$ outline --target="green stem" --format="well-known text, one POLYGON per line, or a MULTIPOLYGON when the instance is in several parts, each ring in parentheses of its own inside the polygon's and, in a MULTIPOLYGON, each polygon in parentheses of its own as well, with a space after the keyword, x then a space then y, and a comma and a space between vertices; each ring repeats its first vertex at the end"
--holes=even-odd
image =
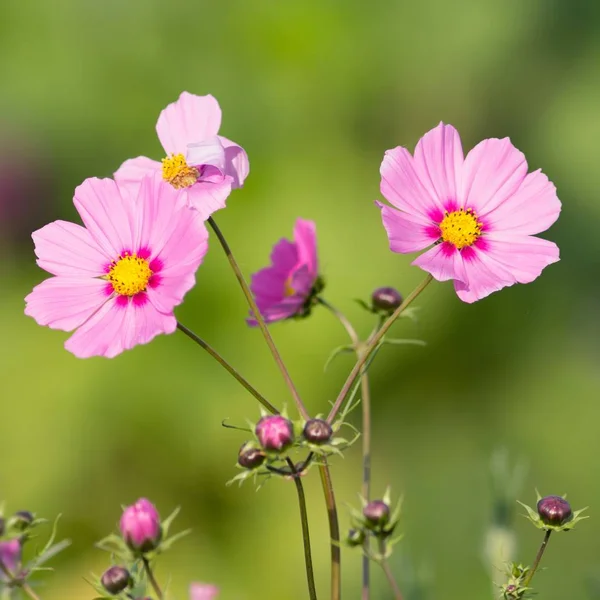
POLYGON ((326 420, 330 423, 334 420, 351 388, 354 381, 360 373, 370 356, 389 329, 406 308, 414 301, 434 278, 429 274, 413 291, 384 323, 377 333, 373 336, 365 347, 360 357, 354 366, 342 388, 326 420))
POLYGON ((324 464, 319 466, 319 471, 327 509, 330 537, 331 561, 331 600, 341 600, 341 557, 340 534, 339 524, 336 504, 331 476, 328 465, 324 464))
POLYGON ((179 322, 176 327, 201 347, 222 366, 248 391, 270 412, 277 415, 280 412, 269 402, 232 366, 214 349, 206 342, 196 334, 179 322))
POLYGON ((21 586, 21 587, 26 594, 33 600, 40 600, 40 598, 27 583, 23 582, 21 586))
POLYGON ((148 579, 158 598, 158 600, 163 600, 163 593, 152 571, 148 560, 146 556, 143 556, 142 559, 145 571, 147 575, 148 579))
MULTIPOLYGON (((28 596, 33 600, 41 600, 40 598, 29 585, 24 579, 18 578, 6 566, 3 561, 0 561, 0 569, 8 579, 11 583, 15 584, 15 588, 21 588, 25 593, 28 596)), ((9 599, 13 595, 9 594, 9 599)))
POLYGON ((295 386, 278 350, 277 349, 263 318, 257 306, 252 293, 230 248, 225 238, 213 218, 209 217, 208 222, 215 233, 227 257, 249 305, 275 361, 278 366, 289 389, 300 414, 305 420, 309 420, 310 416, 295 386))
POLYGON ((552 530, 548 529, 545 533, 545 535, 541 545, 536 556, 533 566, 529 572, 523 584, 524 587, 528 587, 535 573, 538 568, 549 540, 552 530))
POLYGON ((392 590, 395 600, 404 600, 401 592, 386 559, 385 558, 380 561, 380 564, 384 572, 390 586, 392 590))
POLYGON ((297 492, 301 519, 302 531, 307 579, 310 600, 317 600, 317 598, 312 560, 310 539, 309 524, 304 491, 302 483, 300 479, 300 475, 297 471, 292 459, 288 458, 286 460, 290 468, 297 492))

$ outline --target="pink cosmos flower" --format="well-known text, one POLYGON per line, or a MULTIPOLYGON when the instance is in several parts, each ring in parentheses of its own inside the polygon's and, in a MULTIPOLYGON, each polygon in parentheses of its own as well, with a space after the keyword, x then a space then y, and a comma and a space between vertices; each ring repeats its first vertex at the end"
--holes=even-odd
POLYGON ((149 173, 161 171, 163 179, 177 189, 184 189, 189 205, 199 211, 205 221, 213 212, 225 207, 226 200, 232 189, 241 187, 249 171, 248 157, 240 146, 217 134, 221 123, 221 110, 217 101, 212 95, 198 96, 184 91, 177 101, 168 105, 160 114, 156 126, 157 134, 167 156, 159 162, 143 156, 125 161, 113 176, 120 186, 131 188, 136 193, 142 178, 149 173))
MULTIPOLYGON (((314 295, 322 290, 323 284, 319 277, 316 237, 316 227, 313 221, 298 219, 295 225, 293 242, 282 238, 274 247, 271 254, 271 266, 265 268, 253 275, 250 286, 261 314, 267 323, 273 322, 297 316, 305 316, 309 313, 314 295)), ((254 327, 258 323, 251 317, 247 322, 254 327)))
POLYGON ((195 283, 195 273, 207 250, 208 233, 200 215, 186 206, 181 194, 155 176, 143 180, 136 198, 121 190, 111 179, 88 179, 75 190, 74 204, 86 227, 63 221, 56 221, 33 233, 38 265, 55 276, 42 282, 27 296, 25 313, 35 319, 39 324, 66 331, 77 330, 65 343, 65 348, 80 358, 98 355, 110 358, 138 344, 145 344, 161 333, 171 333, 177 328, 173 310, 195 283))
POLYGON ((207 584, 196 583, 192 583, 189 590, 190 596, 190 600, 212 600, 218 596, 219 592, 219 588, 213 585, 207 584))
POLYGON ((508 138, 483 140, 464 157, 458 132, 452 126, 441 123, 419 140, 413 157, 405 148, 399 147, 386 151, 381 167, 381 193, 395 208, 378 203, 392 251, 402 253, 417 252, 433 246, 413 262, 440 281, 452 280, 460 300, 471 303, 507 286, 517 283, 529 283, 536 279, 545 267, 559 260, 559 249, 554 243, 532 236, 547 229, 557 220, 561 207, 555 187, 540 170, 529 173, 525 156, 511 144, 508 138))

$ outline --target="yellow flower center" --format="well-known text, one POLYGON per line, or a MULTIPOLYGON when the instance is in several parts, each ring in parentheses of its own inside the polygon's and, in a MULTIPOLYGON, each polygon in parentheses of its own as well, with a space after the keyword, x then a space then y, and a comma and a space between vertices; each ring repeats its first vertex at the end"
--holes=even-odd
POLYGON ((441 231, 441 236, 444 241, 450 243, 460 250, 465 247, 473 245, 481 235, 481 232, 483 224, 478 220, 476 213, 471 209, 466 209, 462 208, 451 212, 445 212, 445 216, 439 226, 441 231))
POLYGON ((296 293, 295 289, 292 287, 291 282, 292 278, 291 276, 285 281, 284 294, 287 298, 288 297, 295 295, 296 293))
POLYGON ((138 257, 136 254, 130 255, 126 253, 118 260, 113 262, 109 272, 106 277, 112 284, 114 290, 117 294, 125 296, 133 296, 146 290, 149 281, 153 273, 146 259, 138 257))
POLYGON ((182 154, 172 154, 174 155, 162 159, 162 175, 164 180, 168 182, 176 189, 186 188, 192 186, 199 179, 199 171, 197 168, 188 166, 184 157, 182 154))

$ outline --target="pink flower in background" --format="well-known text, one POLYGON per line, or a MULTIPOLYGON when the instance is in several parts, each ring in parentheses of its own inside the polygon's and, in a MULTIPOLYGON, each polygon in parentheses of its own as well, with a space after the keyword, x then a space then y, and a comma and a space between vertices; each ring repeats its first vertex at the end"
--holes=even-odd
POLYGON ((547 229, 557 220, 561 207, 555 187, 540 170, 529 173, 525 156, 511 144, 508 138, 483 140, 464 157, 458 132, 452 126, 441 123, 419 140, 413 157, 405 148, 399 147, 386 151, 381 167, 381 193, 395 208, 378 203, 392 252, 411 253, 433 246, 412 263, 432 274, 439 281, 454 280, 455 290, 461 300, 471 303, 507 286, 517 283, 529 283, 536 279, 545 267, 559 260, 559 250, 555 243, 532 236, 547 229))
POLYGON ((212 600, 218 596, 219 592, 219 588, 213 585, 207 584, 195 583, 190 584, 190 600, 212 600))
MULTIPOLYGON (((297 316, 305 316, 310 312, 311 300, 323 287, 318 274, 318 263, 316 237, 316 228, 314 222, 298 218, 294 230, 294 242, 282 238, 274 247, 271 254, 271 266, 265 268, 253 275, 250 286, 258 307, 265 321, 269 323, 297 316)), ((253 326, 258 323, 251 317, 247 322, 253 326)))
POLYGON ((155 176, 144 178, 136 197, 121 193, 116 183, 109 179, 88 179, 75 190, 74 203, 86 227, 63 221, 56 221, 33 233, 38 265, 55 276, 42 282, 27 296, 25 313, 35 319, 38 324, 66 331, 77 330, 65 343, 65 348, 80 358, 98 355, 110 358, 138 344, 145 344, 161 333, 171 333, 177 328, 173 310, 195 283, 195 274, 207 250, 208 233, 200 215, 186 206, 181 194, 155 176))
POLYGON ((120 520, 120 531, 123 538, 129 546, 144 553, 155 548, 160 540, 162 534, 160 517, 158 511, 150 501, 145 498, 140 498, 136 503, 125 508, 120 520))
POLYGON ((248 157, 240 146, 218 134, 221 122, 221 110, 217 101, 212 95, 198 96, 184 91, 177 101, 170 104, 160 113, 156 127, 157 134, 167 156, 159 162, 143 156, 125 161, 114 175, 116 181, 136 193, 142 178, 149 173, 161 171, 163 179, 175 188, 184 190, 188 204, 200 212, 204 221, 214 212, 225 207, 226 200, 232 189, 241 187, 249 171, 248 157))
MULTIPOLYGON (((13 575, 18 575, 17 571, 21 558, 21 541, 17 538, 14 539, 0 542, 0 560, 6 569, 13 575)), ((6 581, 7 577, 5 573, 0 569, 0 581, 6 581)))

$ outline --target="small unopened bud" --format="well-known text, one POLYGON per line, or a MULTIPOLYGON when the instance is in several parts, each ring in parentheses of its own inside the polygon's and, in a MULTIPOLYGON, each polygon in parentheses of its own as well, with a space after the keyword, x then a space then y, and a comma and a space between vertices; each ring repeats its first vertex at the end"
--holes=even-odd
POLYGON ((392 312, 402 304, 403 299, 399 292, 395 288, 389 287, 382 287, 375 290, 372 294, 371 300, 374 309, 386 312, 392 312))
POLYGON ((162 536, 161 526, 159 513, 151 502, 145 498, 141 498, 133 505, 127 507, 124 511, 120 521, 120 530, 124 540, 131 549, 142 554, 151 551, 157 547, 162 536))
POLYGON ((315 444, 323 444, 329 441, 333 434, 332 426, 325 420, 316 418, 307 421, 304 427, 303 432, 304 437, 306 440, 315 444))
MULTIPOLYGON (((0 560, 8 572, 12 575, 17 575, 16 571, 17 571, 21 558, 21 541, 17 538, 0 542, 0 560)), ((0 570, 0 581, 7 581, 7 574, 0 570)))
POLYGON ((368 503, 363 510, 363 514, 369 527, 376 528, 386 525, 389 521, 390 515, 390 507, 382 500, 375 500, 368 503))
POLYGON ((238 464, 245 469, 254 469, 262 465, 266 458, 266 454, 261 449, 256 447, 252 442, 245 442, 241 447, 238 454, 238 464))
POLYGON ((559 496, 547 496, 539 500, 537 504, 537 511, 542 521, 547 525, 559 526, 565 524, 571 519, 573 515, 571 507, 567 500, 559 496))
POLYGON ((31 512, 24 510, 15 513, 11 519, 11 525, 19 531, 24 531, 32 524, 34 520, 34 516, 31 512))
POLYGON ((365 532, 361 529, 351 529, 348 533, 346 541, 350 546, 354 547, 362 545, 365 539, 365 532))
POLYGON ((190 600, 212 600, 219 595, 219 588, 213 585, 208 584, 196 583, 191 583, 189 590, 189 596, 190 600))
POLYGON ((294 439, 292 422, 280 415, 264 416, 256 425, 255 432, 261 445, 265 450, 272 451, 281 451, 291 445, 294 439))
POLYGON ((132 579, 128 570, 119 566, 114 566, 106 570, 102 576, 101 579, 102 586, 111 594, 115 595, 120 593, 132 584, 132 579))

